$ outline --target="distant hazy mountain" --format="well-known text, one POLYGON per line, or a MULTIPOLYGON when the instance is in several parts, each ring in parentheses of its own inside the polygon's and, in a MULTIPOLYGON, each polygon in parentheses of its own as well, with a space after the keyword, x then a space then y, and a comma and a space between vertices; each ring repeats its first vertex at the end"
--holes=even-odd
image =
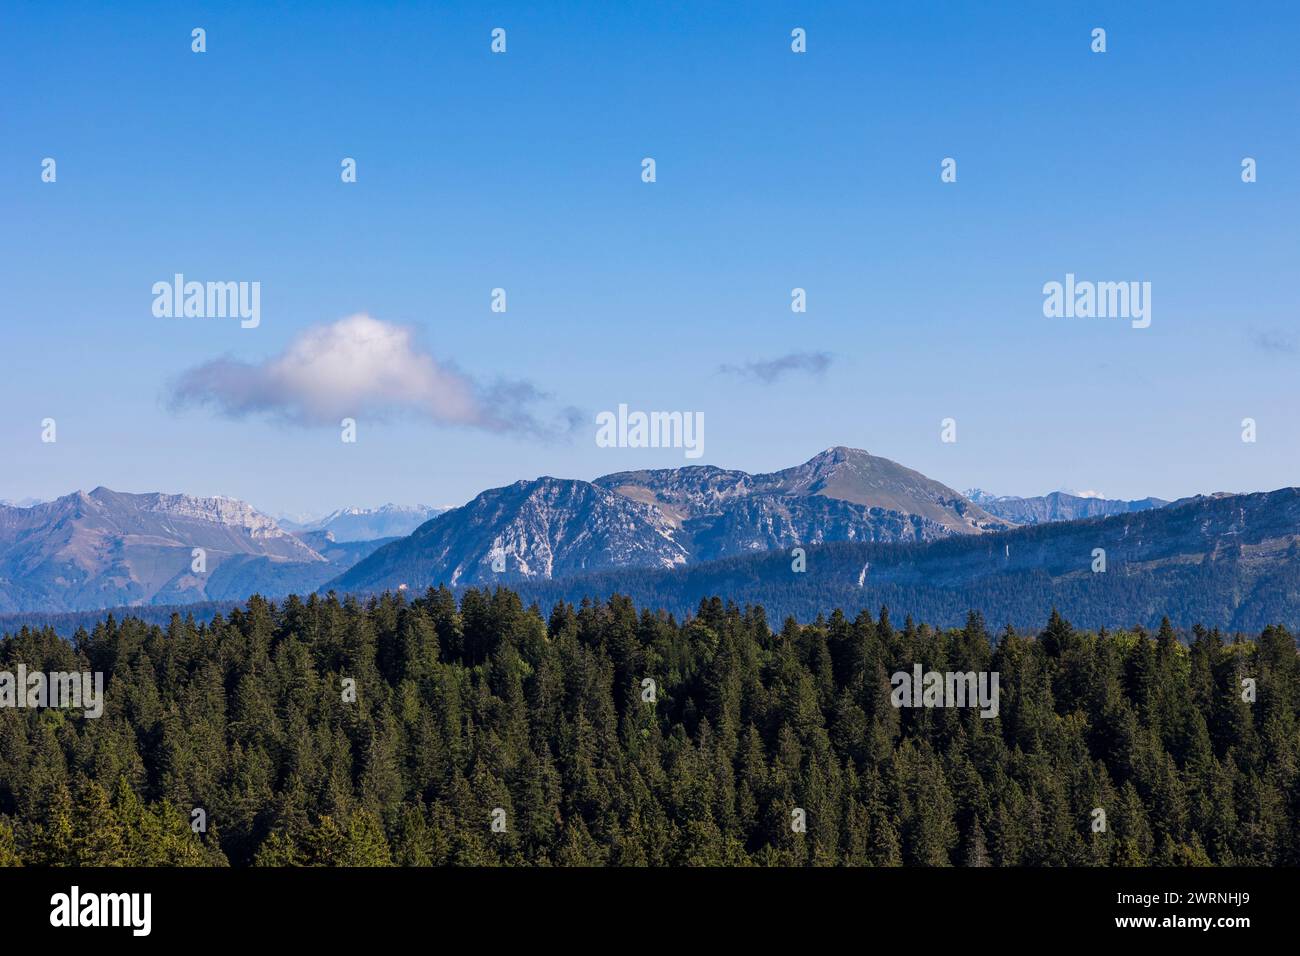
POLYGON ((756 475, 709 466, 617 473, 589 482, 548 477, 494 489, 420 527, 413 535, 382 548, 327 586, 344 590, 371 591, 407 585, 414 589, 441 582, 453 585, 561 577, 608 568, 668 568, 728 556, 830 541, 921 541, 1004 529, 1010 526, 949 488, 914 471, 863 451, 839 447, 828 450, 802 465, 770 474, 756 475))
POLYGON ((693 612, 701 599, 716 595, 740 605, 763 604, 774 627, 788 614, 807 622, 838 607, 851 617, 887 604, 899 624, 904 614, 938 625, 959 625, 971 608, 981 612, 992 629, 1007 624, 1035 628, 1054 606, 1077 627, 1155 627, 1165 615, 1179 628, 1198 624, 1251 632, 1276 622, 1300 629, 1300 487, 1264 493, 1196 497, 1142 512, 1019 528, 994 536, 953 536, 937 541, 897 544, 837 542, 807 549, 807 571, 793 573, 789 555, 779 552, 708 562, 671 571, 618 570, 577 578, 512 583, 526 601, 549 607, 556 601, 625 594, 641 607, 661 608, 680 615, 693 612), (1105 552, 1105 571, 1093 571, 1097 548, 1105 552))
POLYGON ((423 505, 398 505, 389 503, 377 508, 343 508, 317 519, 298 521, 287 518, 280 518, 280 526, 291 531, 330 531, 337 542, 367 541, 408 535, 425 522, 447 510, 423 505))
POLYGON ((331 564, 339 568, 348 568, 372 553, 378 548, 398 539, 394 536, 370 540, 348 541, 338 541, 332 531, 294 531, 294 535, 323 557, 331 564))
POLYGON ((1073 494, 1061 491, 1036 497, 995 496, 978 489, 971 489, 964 495, 991 514, 1019 525, 1027 525, 1058 521, 1070 521, 1086 518, 1138 512, 1166 506, 1170 502, 1152 497, 1137 500, 1107 499, 1091 495, 1073 494))
POLYGON ((27 508, 37 504, 43 503, 43 499, 28 497, 16 501, 5 499, 0 499, 0 506, 14 507, 19 508, 27 508))
POLYGON ((258 591, 270 595, 310 589, 342 570, 303 541, 281 529, 272 519, 234 498, 157 494, 124 494, 100 487, 89 493, 80 492, 26 508, 0 506, 0 613, 24 610, 63 611, 147 603, 175 603, 243 597, 258 591), (192 572, 193 549, 205 551, 206 572, 192 572))

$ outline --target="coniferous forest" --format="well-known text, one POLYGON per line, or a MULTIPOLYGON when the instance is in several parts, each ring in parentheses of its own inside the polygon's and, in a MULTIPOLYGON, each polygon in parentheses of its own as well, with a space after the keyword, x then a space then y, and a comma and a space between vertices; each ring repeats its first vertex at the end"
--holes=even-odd
POLYGON ((259 598, 205 626, 175 616, 167 627, 109 617, 88 631, 21 630, 0 642, 0 670, 103 671, 106 701, 101 718, 55 709, 0 709, 0 862, 7 865, 380 866, 606 865, 963 866, 1295 865, 1300 862, 1300 668, 1292 635, 1274 626, 1248 637, 1207 630, 1079 632, 1054 612, 1039 634, 991 633, 976 614, 959 630, 891 620, 888 611, 773 626, 760 607, 741 609, 711 598, 685 621, 635 608, 627 598, 541 611, 500 590, 431 590, 417 599, 388 595, 365 604, 319 597, 273 605, 259 598), (891 702, 890 675, 918 664, 934 670, 998 672, 999 715, 985 719, 976 708, 899 708, 891 702))

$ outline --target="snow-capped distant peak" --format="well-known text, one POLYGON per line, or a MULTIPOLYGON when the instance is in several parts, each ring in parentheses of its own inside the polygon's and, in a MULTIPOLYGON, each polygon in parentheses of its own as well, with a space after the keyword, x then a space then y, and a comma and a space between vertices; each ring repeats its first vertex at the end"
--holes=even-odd
POLYGON ((1105 499, 1105 494, 1101 492, 1093 490, 1077 490, 1065 488, 1061 492, 1077 497, 1082 498, 1105 499))
POLYGON ((18 500, 0 499, 0 506, 20 508, 28 508, 45 503, 45 499, 30 497, 26 497, 18 500))
POLYGON ((347 542, 404 536, 412 532, 417 527, 447 510, 421 504, 405 505, 387 503, 375 508, 349 506, 337 509, 322 517, 309 521, 289 525, 294 532, 333 531, 338 542, 347 542))

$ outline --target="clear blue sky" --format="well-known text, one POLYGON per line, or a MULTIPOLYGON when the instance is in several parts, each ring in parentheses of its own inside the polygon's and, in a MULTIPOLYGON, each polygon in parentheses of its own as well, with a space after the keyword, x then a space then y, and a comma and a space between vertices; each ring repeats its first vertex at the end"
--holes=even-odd
POLYGON ((6 298, 0 371, 0 498, 51 497, 83 487, 237 495, 272 513, 396 502, 460 503, 484 488, 545 474, 585 478, 620 469, 707 463, 759 472, 794 464, 833 444, 863 447, 958 487, 1031 495, 1066 486, 1132 498, 1300 485, 1300 283, 1300 14, 1294 4, 1082 3, 609 3, 9 3, 0 17, 0 277, 6 298), (360 420, 357 444, 341 443, 338 428, 169 403, 176 381, 208 362, 266 363, 307 333, 357 313, 413 330, 413 345, 473 383, 526 382, 550 396, 534 405, 539 416, 577 408, 583 424, 564 438, 443 424, 410 414, 360 420), (705 452, 596 448, 594 415, 618 406, 705 412, 705 452), (1043 317, 1041 286, 1065 277, 1152 282, 1152 324, 1043 317), (179 271, 191 279, 260 281, 262 323, 153 317, 151 286, 179 271), (768 383, 718 369, 800 353, 832 355, 821 375, 797 370, 768 383), (957 444, 939 442, 940 419, 957 418, 957 444), (508 53, 489 52, 491 28, 507 29, 508 53), (790 313, 793 286, 807 288, 808 313, 790 313), (358 183, 340 183, 341 158, 357 159, 358 183), (940 183, 939 162, 957 158, 958 183, 940 183), (1257 158, 1259 182, 1241 183, 1242 157, 1257 158), (489 311, 491 288, 507 289, 508 313, 489 311), (790 52, 791 28, 807 29, 808 53, 790 52), (1241 443, 1239 422, 1258 419, 1258 443, 1241 443), (191 28, 206 28, 208 52, 191 53, 191 28), (1090 30, 1106 28, 1108 52, 1090 52, 1090 30), (642 157, 656 158, 658 182, 640 182, 642 157), (58 442, 39 441, 44 417, 57 419, 58 442), (57 183, 40 182, 45 156, 57 159, 57 183))

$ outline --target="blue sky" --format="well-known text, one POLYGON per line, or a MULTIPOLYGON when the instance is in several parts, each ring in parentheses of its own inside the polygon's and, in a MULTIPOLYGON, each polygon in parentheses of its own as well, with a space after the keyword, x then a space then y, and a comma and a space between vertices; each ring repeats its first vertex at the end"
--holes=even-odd
POLYGON ((94 487, 235 495, 273 513, 395 502, 462 503, 482 489, 544 474, 585 478, 627 468, 703 463, 761 471, 792 465, 840 443, 892 458, 955 487, 1032 495, 1067 486, 1131 498, 1300 485, 1297 161, 1300 12, 1284 4, 994 4, 606 3, 64 4, 8 3, 0 32, 0 74, 8 95, 0 119, 0 275, 6 295, 0 396, 1 498, 46 497, 94 487), (252 369, 356 313, 410 331, 409 346, 452 380, 483 390, 526 383, 546 396, 528 405, 539 421, 582 413, 573 432, 537 434, 398 411, 358 415, 358 442, 341 443, 338 426, 295 422, 271 409, 231 418, 217 405, 174 406, 176 384, 214 361, 252 369), (597 448, 594 416, 625 402, 635 409, 704 412, 705 455, 689 462, 679 450, 597 448), (1043 317, 1041 286, 1070 272, 1091 280, 1152 282, 1152 323, 1043 317), (153 316, 151 286, 180 272, 193 280, 261 282, 261 323, 153 316), (820 375, 796 370, 767 383, 719 369, 807 353, 832 356, 820 375), (508 53, 489 52, 492 28, 507 29, 508 53), (791 28, 807 29, 808 53, 790 52, 791 28), (794 286, 808 290, 807 314, 789 311, 794 286), (942 158, 958 160, 958 182, 940 183, 942 158), (340 182, 341 158, 357 159, 358 182, 340 182), (1258 183, 1241 183, 1240 161, 1257 159, 1258 183), (507 289, 508 312, 489 311, 492 288, 507 289), (1258 420, 1258 442, 1239 440, 1244 416, 1258 420), (190 52, 192 28, 207 29, 207 53, 190 52), (1092 28, 1107 29, 1107 53, 1090 52, 1092 28), (957 419, 957 443, 939 441, 943 418, 957 419), (58 442, 40 442, 43 418, 58 421, 58 442), (41 182, 42 158, 57 159, 57 183, 41 182), (657 183, 640 181, 644 156, 656 158, 657 183))

